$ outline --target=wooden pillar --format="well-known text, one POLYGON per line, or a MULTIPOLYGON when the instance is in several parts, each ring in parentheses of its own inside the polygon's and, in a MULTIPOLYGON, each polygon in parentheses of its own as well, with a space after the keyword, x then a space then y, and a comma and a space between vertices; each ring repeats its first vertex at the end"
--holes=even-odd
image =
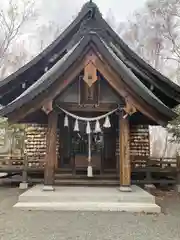
POLYGON ((56 162, 57 155, 56 152, 57 133, 57 121, 58 117, 57 113, 53 110, 48 114, 48 125, 46 141, 46 150, 45 163, 44 182, 44 186, 43 190, 47 190, 51 191, 55 189, 53 187, 54 181, 54 173, 56 162))
POLYGON ((120 153, 119 157, 120 165, 120 190, 123 191, 131 191, 131 187, 130 189, 131 183, 131 174, 130 157, 130 153, 129 138, 130 134, 129 125, 129 121, 128 117, 124 118, 123 118, 121 114, 119 121, 119 129, 120 153))

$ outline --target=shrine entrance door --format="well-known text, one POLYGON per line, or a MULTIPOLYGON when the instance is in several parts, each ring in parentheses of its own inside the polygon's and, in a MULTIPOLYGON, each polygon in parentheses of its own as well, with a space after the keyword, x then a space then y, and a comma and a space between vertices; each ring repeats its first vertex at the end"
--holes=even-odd
MULTIPOLYGON (((83 121, 79 121, 79 132, 74 132, 74 119, 69 118, 69 126, 65 128, 62 122, 60 132, 61 139, 60 140, 60 151, 59 168, 68 168, 77 173, 87 173, 88 161, 88 135, 86 132, 86 127, 87 123, 83 121)), ((116 169, 116 159, 115 155, 116 147, 116 129, 113 123, 113 119, 111 119, 112 127, 108 129, 102 129, 102 133, 96 133, 92 130, 96 127, 91 124, 92 133, 90 134, 91 138, 91 163, 93 168, 93 172, 98 174, 104 172, 109 169, 116 169)), ((64 116, 61 117, 64 119, 64 116)))

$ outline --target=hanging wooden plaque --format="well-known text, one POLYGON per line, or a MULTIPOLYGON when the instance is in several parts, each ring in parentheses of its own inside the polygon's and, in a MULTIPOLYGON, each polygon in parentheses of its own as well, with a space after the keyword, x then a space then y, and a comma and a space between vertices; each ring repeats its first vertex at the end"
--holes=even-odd
POLYGON ((83 78, 84 80, 88 85, 90 88, 98 79, 97 74, 97 70, 95 66, 92 61, 88 61, 90 62, 85 66, 84 71, 84 78, 83 78))

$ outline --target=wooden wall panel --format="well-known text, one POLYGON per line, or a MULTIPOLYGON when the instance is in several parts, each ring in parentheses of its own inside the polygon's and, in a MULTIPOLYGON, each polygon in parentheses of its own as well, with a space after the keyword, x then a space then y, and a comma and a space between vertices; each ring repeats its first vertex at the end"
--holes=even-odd
POLYGON ((130 156, 133 157, 139 156, 144 157, 149 157, 150 155, 150 142, 149 129, 148 125, 135 125, 130 127, 130 156))
MULTIPOLYGON (((17 128, 10 129, 7 127, 2 126, 0 133, 0 168, 7 167, 11 168, 12 164, 15 167, 21 167, 23 164, 24 152, 27 153, 28 161, 28 168, 40 168, 44 167, 44 161, 46 149, 46 133, 47 129, 46 125, 33 124, 29 124, 24 128, 17 128), (26 140, 24 145, 24 139, 26 140), (13 142, 13 144, 10 143, 13 142)), ((139 157, 146 158, 150 156, 149 128, 148 125, 133 125, 135 126, 130 125, 130 153, 131 159, 135 159, 139 157)), ((116 137, 116 147, 117 167, 119 164, 119 126, 116 131, 117 131, 116 137)), ((57 152, 59 147, 59 136, 57 136, 57 152)), ((59 135, 59 132, 56 133, 59 135)))
POLYGON ((1 123, 0 126, 0 168, 5 168, 11 166, 19 168, 23 165, 24 149, 24 125, 12 125, 10 126, 6 123, 1 123))
MULTIPOLYGON (((149 126, 147 125, 130 125, 130 159, 132 160, 136 160, 136 159, 140 160, 144 158, 145 161, 149 156, 150 158, 150 143, 149 126)), ((116 143, 116 156, 118 165, 119 165, 118 158, 119 160, 120 153, 120 149, 119 134, 117 134, 116 143)), ((119 126, 116 131, 119 132, 119 126)))
MULTIPOLYGON (((26 137, 25 146, 25 151, 27 155, 28 161, 28 167, 36 168, 40 168, 44 167, 45 158, 46 150, 46 140, 47 126, 45 125, 34 124, 30 124, 26 126, 25 131, 25 139, 26 137)), ((59 132, 57 132, 57 143, 56 147, 57 151, 57 155, 58 157, 59 141, 59 132)))

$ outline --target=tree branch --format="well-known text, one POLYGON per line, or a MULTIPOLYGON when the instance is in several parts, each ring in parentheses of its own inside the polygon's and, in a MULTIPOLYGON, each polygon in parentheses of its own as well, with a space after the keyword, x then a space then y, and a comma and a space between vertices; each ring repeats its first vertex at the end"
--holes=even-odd
POLYGON ((15 4, 13 0, 9 0, 8 5, 8 9, 6 10, 1 10, 0 15, 0 28, 4 31, 0 33, 5 36, 2 36, 2 39, 0 45, 0 62, 2 62, 4 58, 4 57, 13 41, 20 33, 20 31, 22 27, 25 23, 27 21, 33 16, 33 8, 34 0, 28 1, 30 0, 24 0, 23 5, 23 9, 21 10, 19 6, 19 9, 17 4, 15 4))

